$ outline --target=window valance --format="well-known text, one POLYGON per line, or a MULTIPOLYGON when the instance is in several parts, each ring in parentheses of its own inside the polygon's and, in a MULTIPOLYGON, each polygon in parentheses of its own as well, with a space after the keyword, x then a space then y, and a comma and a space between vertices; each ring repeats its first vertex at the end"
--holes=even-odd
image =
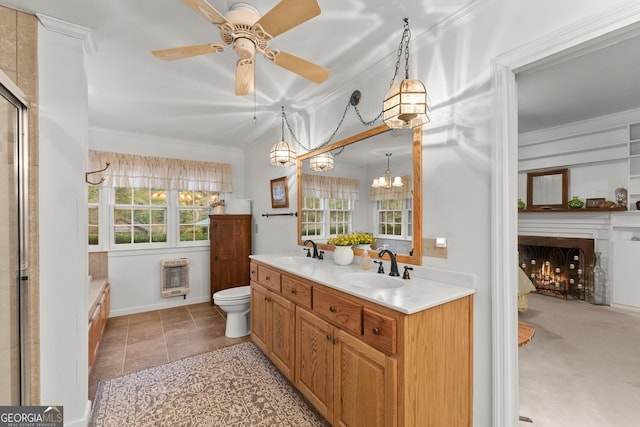
POLYGON ((396 200, 413 198, 413 184, 412 175, 401 176, 402 185, 401 187, 381 188, 370 188, 370 200, 376 201, 381 200, 396 200))
POLYGON ((340 199, 359 200, 360 196, 359 180, 350 178, 335 177, 320 175, 302 174, 302 197, 308 197, 330 199, 340 199))
POLYGON ((232 192, 232 164, 145 156, 117 153, 91 151, 89 155, 89 170, 99 170, 104 168, 107 162, 111 166, 101 175, 105 178, 102 185, 116 187, 143 187, 205 191, 232 192))

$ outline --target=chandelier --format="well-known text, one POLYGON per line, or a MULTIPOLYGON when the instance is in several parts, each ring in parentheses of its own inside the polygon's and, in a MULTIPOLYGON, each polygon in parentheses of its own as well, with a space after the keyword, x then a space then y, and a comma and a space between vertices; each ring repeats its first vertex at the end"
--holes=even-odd
POLYGON ((384 175, 374 179, 371 188, 383 188, 388 189, 392 187, 399 187, 403 186, 401 176, 396 176, 392 180, 392 175, 390 169, 390 158, 393 153, 386 153, 387 159, 387 168, 384 175))
POLYGON ((391 81, 388 94, 383 103, 383 120, 388 127, 393 129, 408 128, 413 128, 429 122, 427 100, 427 93, 424 85, 421 81, 409 79, 409 43, 411 35, 409 27, 408 18, 404 18, 404 29, 398 51, 395 73, 391 81), (398 73, 401 60, 403 45, 405 49, 405 79, 398 83, 394 82, 398 73))

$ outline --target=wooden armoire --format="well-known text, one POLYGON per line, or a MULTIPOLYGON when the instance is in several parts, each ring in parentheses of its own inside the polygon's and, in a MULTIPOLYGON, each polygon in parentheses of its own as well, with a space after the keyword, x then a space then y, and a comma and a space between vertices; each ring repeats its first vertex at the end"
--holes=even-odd
POLYGON ((249 256, 251 252, 251 215, 210 215, 210 303, 213 304, 213 294, 218 291, 234 287, 248 285, 250 284, 250 261, 249 256))

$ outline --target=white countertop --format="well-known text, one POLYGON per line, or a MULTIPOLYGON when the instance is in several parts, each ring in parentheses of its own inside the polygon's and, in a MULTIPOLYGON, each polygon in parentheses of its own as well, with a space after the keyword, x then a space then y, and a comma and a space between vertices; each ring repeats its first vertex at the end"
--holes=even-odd
MULTIPOLYGON (((277 254, 266 254, 262 255, 250 255, 251 259, 267 264, 282 270, 358 297, 407 314, 411 314, 461 298, 475 293, 476 289, 414 275, 415 271, 410 271, 411 279, 405 280, 400 277, 394 277, 388 276, 389 268, 389 262, 385 263, 385 280, 391 284, 400 287, 388 288, 368 288, 360 282, 360 286, 354 285, 354 278, 367 279, 369 274, 373 283, 379 278, 375 264, 370 270, 362 270, 358 263, 359 257, 353 264, 346 266, 341 266, 334 263, 332 259, 318 260, 304 257, 299 255, 277 254)), ((436 276, 446 279, 446 274, 439 272, 436 276)), ((413 266, 417 270, 429 270, 422 267, 413 266)), ((400 275, 402 275, 403 265, 399 264, 400 275)), ((420 276, 424 276, 421 271, 420 276)))

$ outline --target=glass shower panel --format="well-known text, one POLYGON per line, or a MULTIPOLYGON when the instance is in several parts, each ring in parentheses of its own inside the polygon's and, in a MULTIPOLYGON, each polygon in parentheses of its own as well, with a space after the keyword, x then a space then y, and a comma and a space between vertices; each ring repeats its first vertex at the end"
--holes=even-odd
POLYGON ((18 183, 19 169, 20 107, 10 100, 8 93, 0 85, 0 236, 4 236, 0 240, 0 379, 0 405, 19 405, 21 401, 21 358, 20 335, 20 290, 19 286, 20 256, 20 215, 18 183))

